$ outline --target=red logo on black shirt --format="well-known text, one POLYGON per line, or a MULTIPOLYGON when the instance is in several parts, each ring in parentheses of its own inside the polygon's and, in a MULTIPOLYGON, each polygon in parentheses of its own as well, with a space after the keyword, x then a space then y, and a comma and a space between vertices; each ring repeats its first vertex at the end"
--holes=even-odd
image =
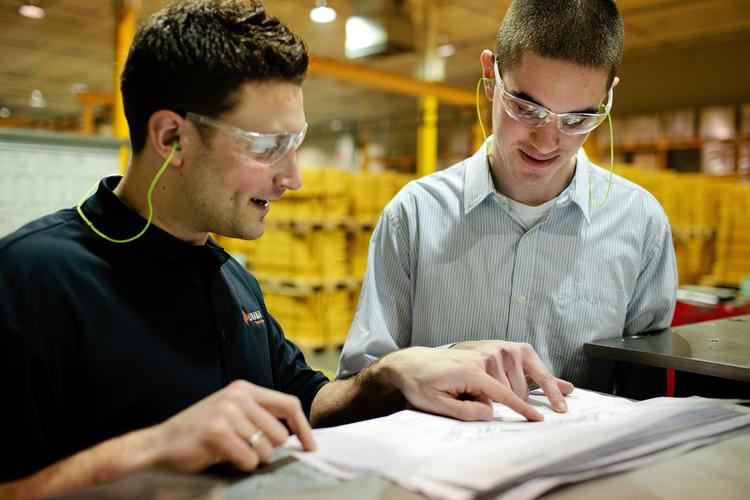
POLYGON ((247 313, 243 308, 241 311, 243 320, 246 325, 249 325, 251 321, 256 325, 260 325, 265 323, 262 313, 258 310, 247 313))

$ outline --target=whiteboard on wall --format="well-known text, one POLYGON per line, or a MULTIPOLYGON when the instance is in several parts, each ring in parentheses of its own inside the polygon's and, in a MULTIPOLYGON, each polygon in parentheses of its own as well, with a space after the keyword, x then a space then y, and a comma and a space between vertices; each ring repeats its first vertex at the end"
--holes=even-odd
POLYGON ((124 143, 112 139, 94 138, 50 132, 7 130, 0 130, 0 237, 6 235, 32 220, 61 209, 75 206, 84 194, 104 176, 120 173, 119 148, 124 143))

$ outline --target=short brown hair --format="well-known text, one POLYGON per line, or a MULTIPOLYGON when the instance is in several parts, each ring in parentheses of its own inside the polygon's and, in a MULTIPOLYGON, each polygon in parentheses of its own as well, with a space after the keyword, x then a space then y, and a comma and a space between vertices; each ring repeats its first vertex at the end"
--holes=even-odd
POLYGON ((607 69, 609 73, 609 84, 611 85, 621 61, 624 41, 624 25, 614 0, 514 0, 507 11, 500 27, 496 42, 495 56, 500 74, 505 70, 514 68, 519 62, 524 51, 531 50, 539 55, 569 61, 582 66, 607 69))
POLYGON ((146 144, 148 120, 153 113, 161 109, 168 109, 184 115, 189 111, 213 117, 232 108, 236 102, 235 92, 243 83, 274 80, 302 84, 308 65, 308 53, 304 43, 288 26, 277 19, 267 15, 261 3, 236 0, 183 0, 176 2, 151 16, 139 29, 134 38, 121 78, 121 85, 125 115, 130 129, 130 139, 134 154, 140 152, 146 144))

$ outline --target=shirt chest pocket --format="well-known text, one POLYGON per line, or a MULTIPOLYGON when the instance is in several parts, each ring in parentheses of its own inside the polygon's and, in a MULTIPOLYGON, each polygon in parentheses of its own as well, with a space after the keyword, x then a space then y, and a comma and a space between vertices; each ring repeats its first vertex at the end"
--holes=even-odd
POLYGON ((602 285, 598 283, 578 282, 572 282, 565 285, 560 293, 561 319, 560 332, 567 336, 575 337, 585 342, 596 339, 616 337, 622 334, 626 317, 628 298, 625 290, 615 287, 602 285))

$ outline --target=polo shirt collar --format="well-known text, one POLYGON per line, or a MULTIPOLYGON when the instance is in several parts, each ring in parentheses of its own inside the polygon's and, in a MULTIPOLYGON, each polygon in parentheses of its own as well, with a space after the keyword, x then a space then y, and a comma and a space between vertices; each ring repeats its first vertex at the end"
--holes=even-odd
MULTIPOLYGON (((110 176, 102 179, 95 194, 87 199, 81 207, 84 213, 99 231, 114 239, 125 239, 139 233, 146 224, 146 220, 139 214, 123 202, 113 191, 123 177, 119 176, 110 176)), ((132 242, 123 244, 107 242, 112 245, 127 247, 131 245, 157 259, 167 262, 175 262, 184 258, 189 258, 198 248, 207 250, 216 257, 218 264, 222 264, 229 259, 229 255, 209 237, 205 245, 198 246, 192 245, 177 238, 152 223, 144 234, 132 242)), ((95 238, 102 238, 96 234, 95 238)))

